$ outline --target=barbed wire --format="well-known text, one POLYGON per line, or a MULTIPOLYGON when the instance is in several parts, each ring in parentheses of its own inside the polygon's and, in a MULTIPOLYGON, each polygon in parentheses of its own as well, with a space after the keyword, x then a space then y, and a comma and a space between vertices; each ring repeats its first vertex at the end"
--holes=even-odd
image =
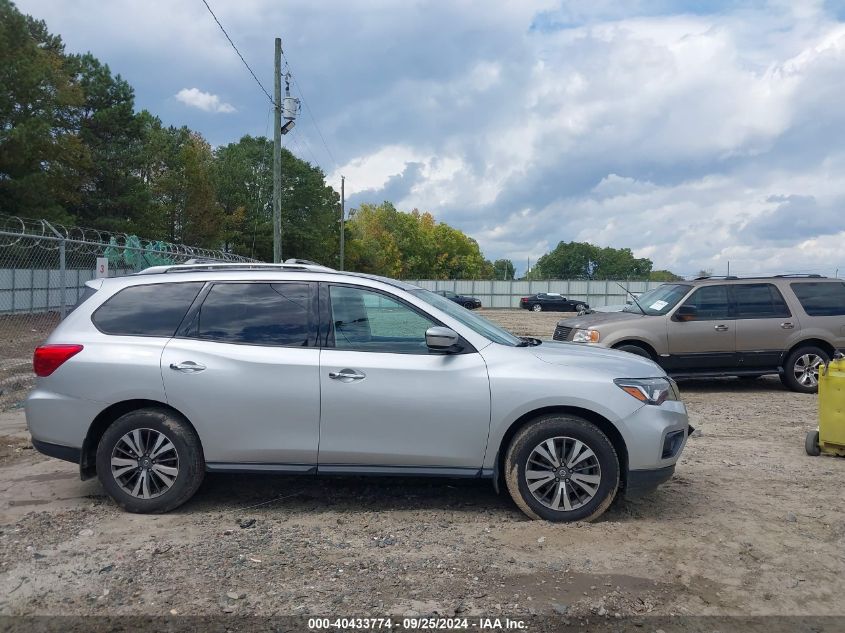
POLYGON ((0 214, 0 246, 24 249, 58 250, 64 241, 66 251, 92 255, 100 253, 105 249, 125 249, 152 252, 182 260, 194 258, 236 262, 256 261, 250 258, 215 249, 210 249, 160 240, 142 238, 131 234, 77 226, 71 226, 42 219, 34 219, 0 214))

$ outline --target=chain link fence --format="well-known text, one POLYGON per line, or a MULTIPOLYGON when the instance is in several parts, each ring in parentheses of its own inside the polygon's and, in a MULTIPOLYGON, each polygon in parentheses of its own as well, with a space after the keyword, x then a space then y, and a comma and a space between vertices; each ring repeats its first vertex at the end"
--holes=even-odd
POLYGON ((234 254, 161 241, 142 240, 136 236, 101 231, 9 216, 0 216, 0 411, 19 405, 33 384, 32 354, 81 296, 86 282, 99 276, 119 276, 133 273, 151 266, 183 263, 195 259, 219 261, 255 261, 234 254), (98 271, 98 260, 103 269, 98 271))

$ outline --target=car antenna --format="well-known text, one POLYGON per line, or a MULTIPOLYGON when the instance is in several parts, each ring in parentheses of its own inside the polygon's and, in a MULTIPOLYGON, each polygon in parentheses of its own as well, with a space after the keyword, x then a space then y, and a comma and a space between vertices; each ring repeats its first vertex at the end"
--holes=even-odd
POLYGON ((640 310, 643 315, 647 315, 646 313, 638 301, 636 296, 628 289, 620 283, 616 282, 619 287, 623 289, 628 295, 630 295, 634 302, 640 310))

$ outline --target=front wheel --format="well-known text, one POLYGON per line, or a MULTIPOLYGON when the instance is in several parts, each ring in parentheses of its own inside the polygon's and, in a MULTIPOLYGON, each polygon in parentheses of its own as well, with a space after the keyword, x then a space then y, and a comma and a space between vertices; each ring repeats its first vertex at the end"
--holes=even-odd
POLYGON ((538 418, 521 429, 514 437, 505 456, 505 476, 508 489, 517 506, 529 517, 557 522, 591 521, 603 514, 613 501, 619 488, 620 468, 616 451, 607 436, 593 424, 578 417, 553 414, 538 418))
POLYGON ((130 412, 117 419, 105 432, 98 445, 96 458, 98 478, 109 495, 127 511, 141 513, 160 513, 169 511, 185 503, 198 489, 204 477, 205 465, 199 438, 188 422, 172 411, 161 408, 148 408, 130 412))
POLYGON ((579 303, 575 305, 575 311, 580 312, 585 310, 586 308, 585 304, 581 303, 579 303))
POLYGON ((543 309, 542 305, 538 304, 534 304, 531 309, 535 312, 539 312, 543 311, 543 309))
POLYGON ((819 432, 816 430, 807 433, 805 440, 805 451, 810 456, 819 456, 821 452, 819 444, 819 432))
POLYGON ((811 346, 806 346, 799 348, 790 354, 785 363, 781 377, 783 383, 791 390, 804 393, 815 393, 818 389, 818 382, 820 366, 829 362, 829 355, 819 347, 811 346))

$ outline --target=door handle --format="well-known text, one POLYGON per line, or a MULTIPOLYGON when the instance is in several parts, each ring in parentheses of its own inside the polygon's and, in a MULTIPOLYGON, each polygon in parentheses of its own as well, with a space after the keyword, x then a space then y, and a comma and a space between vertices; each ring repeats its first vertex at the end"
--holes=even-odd
POLYGON ((180 363, 174 363, 170 364, 170 369, 186 373, 195 373, 200 372, 206 369, 206 366, 196 362, 192 361, 185 361, 180 363))
POLYGON ((365 374, 356 371, 351 369, 344 369, 337 371, 332 371, 328 374, 331 379, 339 380, 343 382, 351 382, 361 380, 365 378, 365 374))
POLYGON ((794 329, 794 324, 790 322, 785 322, 780 324, 781 329, 794 329))
POLYGON ((715 330, 721 332, 728 331, 728 326, 723 324, 719 324, 715 326, 714 327, 715 330))

